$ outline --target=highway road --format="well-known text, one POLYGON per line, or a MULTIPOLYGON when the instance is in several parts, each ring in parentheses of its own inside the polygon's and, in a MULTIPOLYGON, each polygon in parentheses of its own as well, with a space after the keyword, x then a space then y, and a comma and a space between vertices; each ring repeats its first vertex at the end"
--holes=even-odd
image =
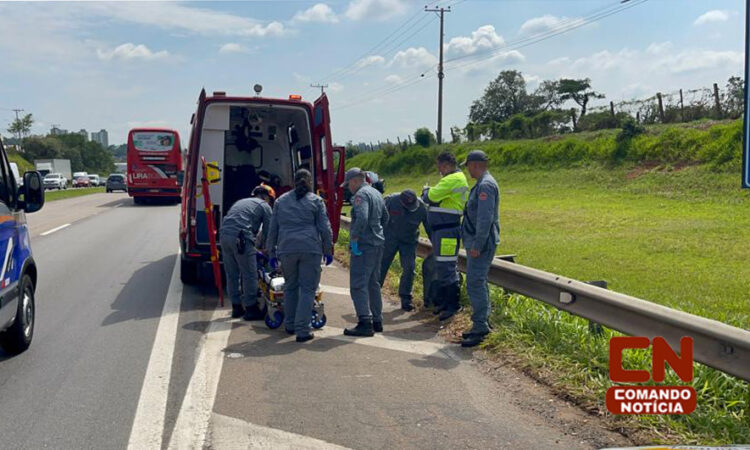
POLYGON ((12 358, 0 352, 0 448, 232 448, 447 448, 595 448, 631 445, 623 436, 606 430, 596 418, 584 414, 512 368, 446 342, 437 335, 438 326, 429 314, 404 313, 388 304, 384 334, 373 338, 355 339, 341 336, 342 329, 354 322, 346 269, 337 263, 322 272, 328 324, 310 343, 299 344, 280 330, 268 330, 264 323, 229 320, 227 308, 217 308, 217 297, 210 287, 182 287, 177 269, 179 206, 136 206, 122 194, 97 194, 48 203, 42 211, 28 216, 33 250, 39 269, 35 338, 29 351, 12 358))

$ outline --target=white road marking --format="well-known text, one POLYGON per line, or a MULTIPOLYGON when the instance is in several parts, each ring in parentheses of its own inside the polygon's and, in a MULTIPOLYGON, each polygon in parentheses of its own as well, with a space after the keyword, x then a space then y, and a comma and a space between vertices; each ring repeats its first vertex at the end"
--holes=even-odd
POLYGON ((337 450, 346 448, 317 439, 263 426, 252 424, 236 418, 213 413, 211 417, 211 427, 210 442, 206 442, 208 448, 224 449, 262 449, 285 450, 337 450))
POLYGON ((324 292, 330 293, 332 294, 349 296, 350 294, 350 289, 341 287, 325 285, 321 284, 320 289, 324 292))
POLYGON ((72 224, 69 223, 65 224, 47 231, 40 234, 40 236, 46 236, 55 232, 63 229, 71 225, 72 224))
POLYGON ((145 376, 128 444, 129 449, 161 448, 170 379, 182 297, 183 287, 179 277, 179 267, 180 257, 178 253, 166 297, 145 376))
POLYGON ((169 449, 203 449, 205 443, 219 382, 224 358, 222 352, 226 348, 233 323, 227 320, 227 310, 222 308, 216 308, 213 313, 208 329, 201 339, 199 355, 181 406, 169 444, 169 449))
POLYGON ((117 208, 123 205, 120 203, 121 204, 117 204, 113 206, 113 208, 117 208))

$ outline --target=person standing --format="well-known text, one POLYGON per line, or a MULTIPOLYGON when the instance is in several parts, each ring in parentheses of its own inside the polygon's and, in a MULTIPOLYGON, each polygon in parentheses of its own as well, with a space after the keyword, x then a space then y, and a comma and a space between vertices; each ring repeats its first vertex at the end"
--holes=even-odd
POLYGON ((468 154, 465 163, 471 177, 478 180, 470 192, 462 227, 462 235, 467 254, 466 284, 468 295, 472 305, 472 329, 462 335, 462 347, 472 347, 478 345, 490 331, 488 322, 490 311, 489 291, 487 277, 499 240, 499 186, 488 170, 488 157, 482 150, 474 150, 468 154))
POLYGON ((349 189, 353 196, 351 200, 352 206, 350 232, 350 292, 358 319, 356 327, 344 330, 344 334, 350 336, 373 336, 375 332, 383 332, 382 303, 380 280, 380 267, 385 239, 383 230, 388 221, 388 215, 382 195, 365 181, 365 174, 360 168, 353 168, 346 172, 344 184, 348 184, 349 189))
POLYGON ((252 192, 252 197, 239 200, 234 203, 224 218, 220 230, 220 242, 227 283, 227 291, 232 303, 232 318, 242 317, 247 321, 263 319, 264 315, 262 309, 258 304, 257 297, 257 282, 256 239, 257 234, 261 229, 260 243, 266 242, 272 214, 270 204, 275 196, 275 192, 269 186, 261 185, 254 188, 252 192))
POLYGON ((423 201, 419 199, 413 190, 408 189, 398 194, 393 194, 385 197, 384 201, 388 213, 389 219, 384 231, 385 242, 380 271, 380 285, 383 285, 389 268, 398 252, 402 269, 398 290, 402 309, 406 311, 413 311, 414 307, 412 303, 412 290, 416 266, 416 252, 419 235, 419 225, 423 224, 428 231, 427 214, 427 208, 423 201))
POLYGON ((312 174, 304 169, 298 169, 294 177, 295 189, 284 194, 276 201, 270 227, 267 247, 270 253, 272 267, 277 267, 280 260, 285 283, 284 295, 285 328, 288 334, 296 334, 296 342, 306 342, 314 338, 310 330, 310 325, 315 296, 319 285, 321 273, 321 258, 328 266, 333 260, 332 228, 322 198, 312 192, 312 174))
POLYGON ((434 261, 434 282, 439 290, 437 301, 440 305, 436 310, 441 321, 449 319, 460 309, 460 283, 457 271, 457 264, 460 236, 461 219, 466 201, 468 190, 468 183, 463 172, 457 168, 457 162, 455 156, 449 152, 445 151, 437 155, 437 168, 442 177, 436 186, 427 188, 423 191, 423 199, 429 205, 428 212, 428 221, 432 232, 431 237, 434 261))

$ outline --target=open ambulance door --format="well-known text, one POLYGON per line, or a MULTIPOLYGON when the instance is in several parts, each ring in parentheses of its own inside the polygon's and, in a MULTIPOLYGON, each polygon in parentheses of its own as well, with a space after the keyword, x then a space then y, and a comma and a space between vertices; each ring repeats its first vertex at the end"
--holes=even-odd
MULTIPOLYGON (((199 94, 196 112, 191 118, 191 133, 188 147, 187 162, 185 170, 185 178, 183 188, 183 194, 184 216, 187 233, 186 251, 195 251, 197 244, 197 230, 198 226, 197 219, 197 197, 200 186, 201 171, 200 166, 199 153, 202 129, 206 105, 206 93, 204 87, 199 94)), ((207 226, 204 214, 201 226, 205 228, 207 226)), ((194 256, 201 256, 197 254, 194 256)))
POLYGON ((324 93, 314 102, 313 129, 314 147, 317 153, 315 160, 316 173, 316 192, 324 199, 332 228, 334 242, 336 242, 338 235, 343 194, 343 190, 340 186, 340 173, 343 167, 343 153, 337 151, 333 146, 330 130, 330 122, 329 103, 327 97, 324 93), (334 153, 339 153, 338 167, 334 162, 334 153))

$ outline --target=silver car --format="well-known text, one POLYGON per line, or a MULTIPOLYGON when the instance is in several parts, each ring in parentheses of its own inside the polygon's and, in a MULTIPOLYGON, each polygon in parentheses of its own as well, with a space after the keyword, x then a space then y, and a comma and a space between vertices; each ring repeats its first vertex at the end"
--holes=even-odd
POLYGON ((50 173, 45 176, 43 180, 44 189, 57 189, 59 190, 63 189, 67 189, 67 179, 62 175, 58 173, 50 173))

